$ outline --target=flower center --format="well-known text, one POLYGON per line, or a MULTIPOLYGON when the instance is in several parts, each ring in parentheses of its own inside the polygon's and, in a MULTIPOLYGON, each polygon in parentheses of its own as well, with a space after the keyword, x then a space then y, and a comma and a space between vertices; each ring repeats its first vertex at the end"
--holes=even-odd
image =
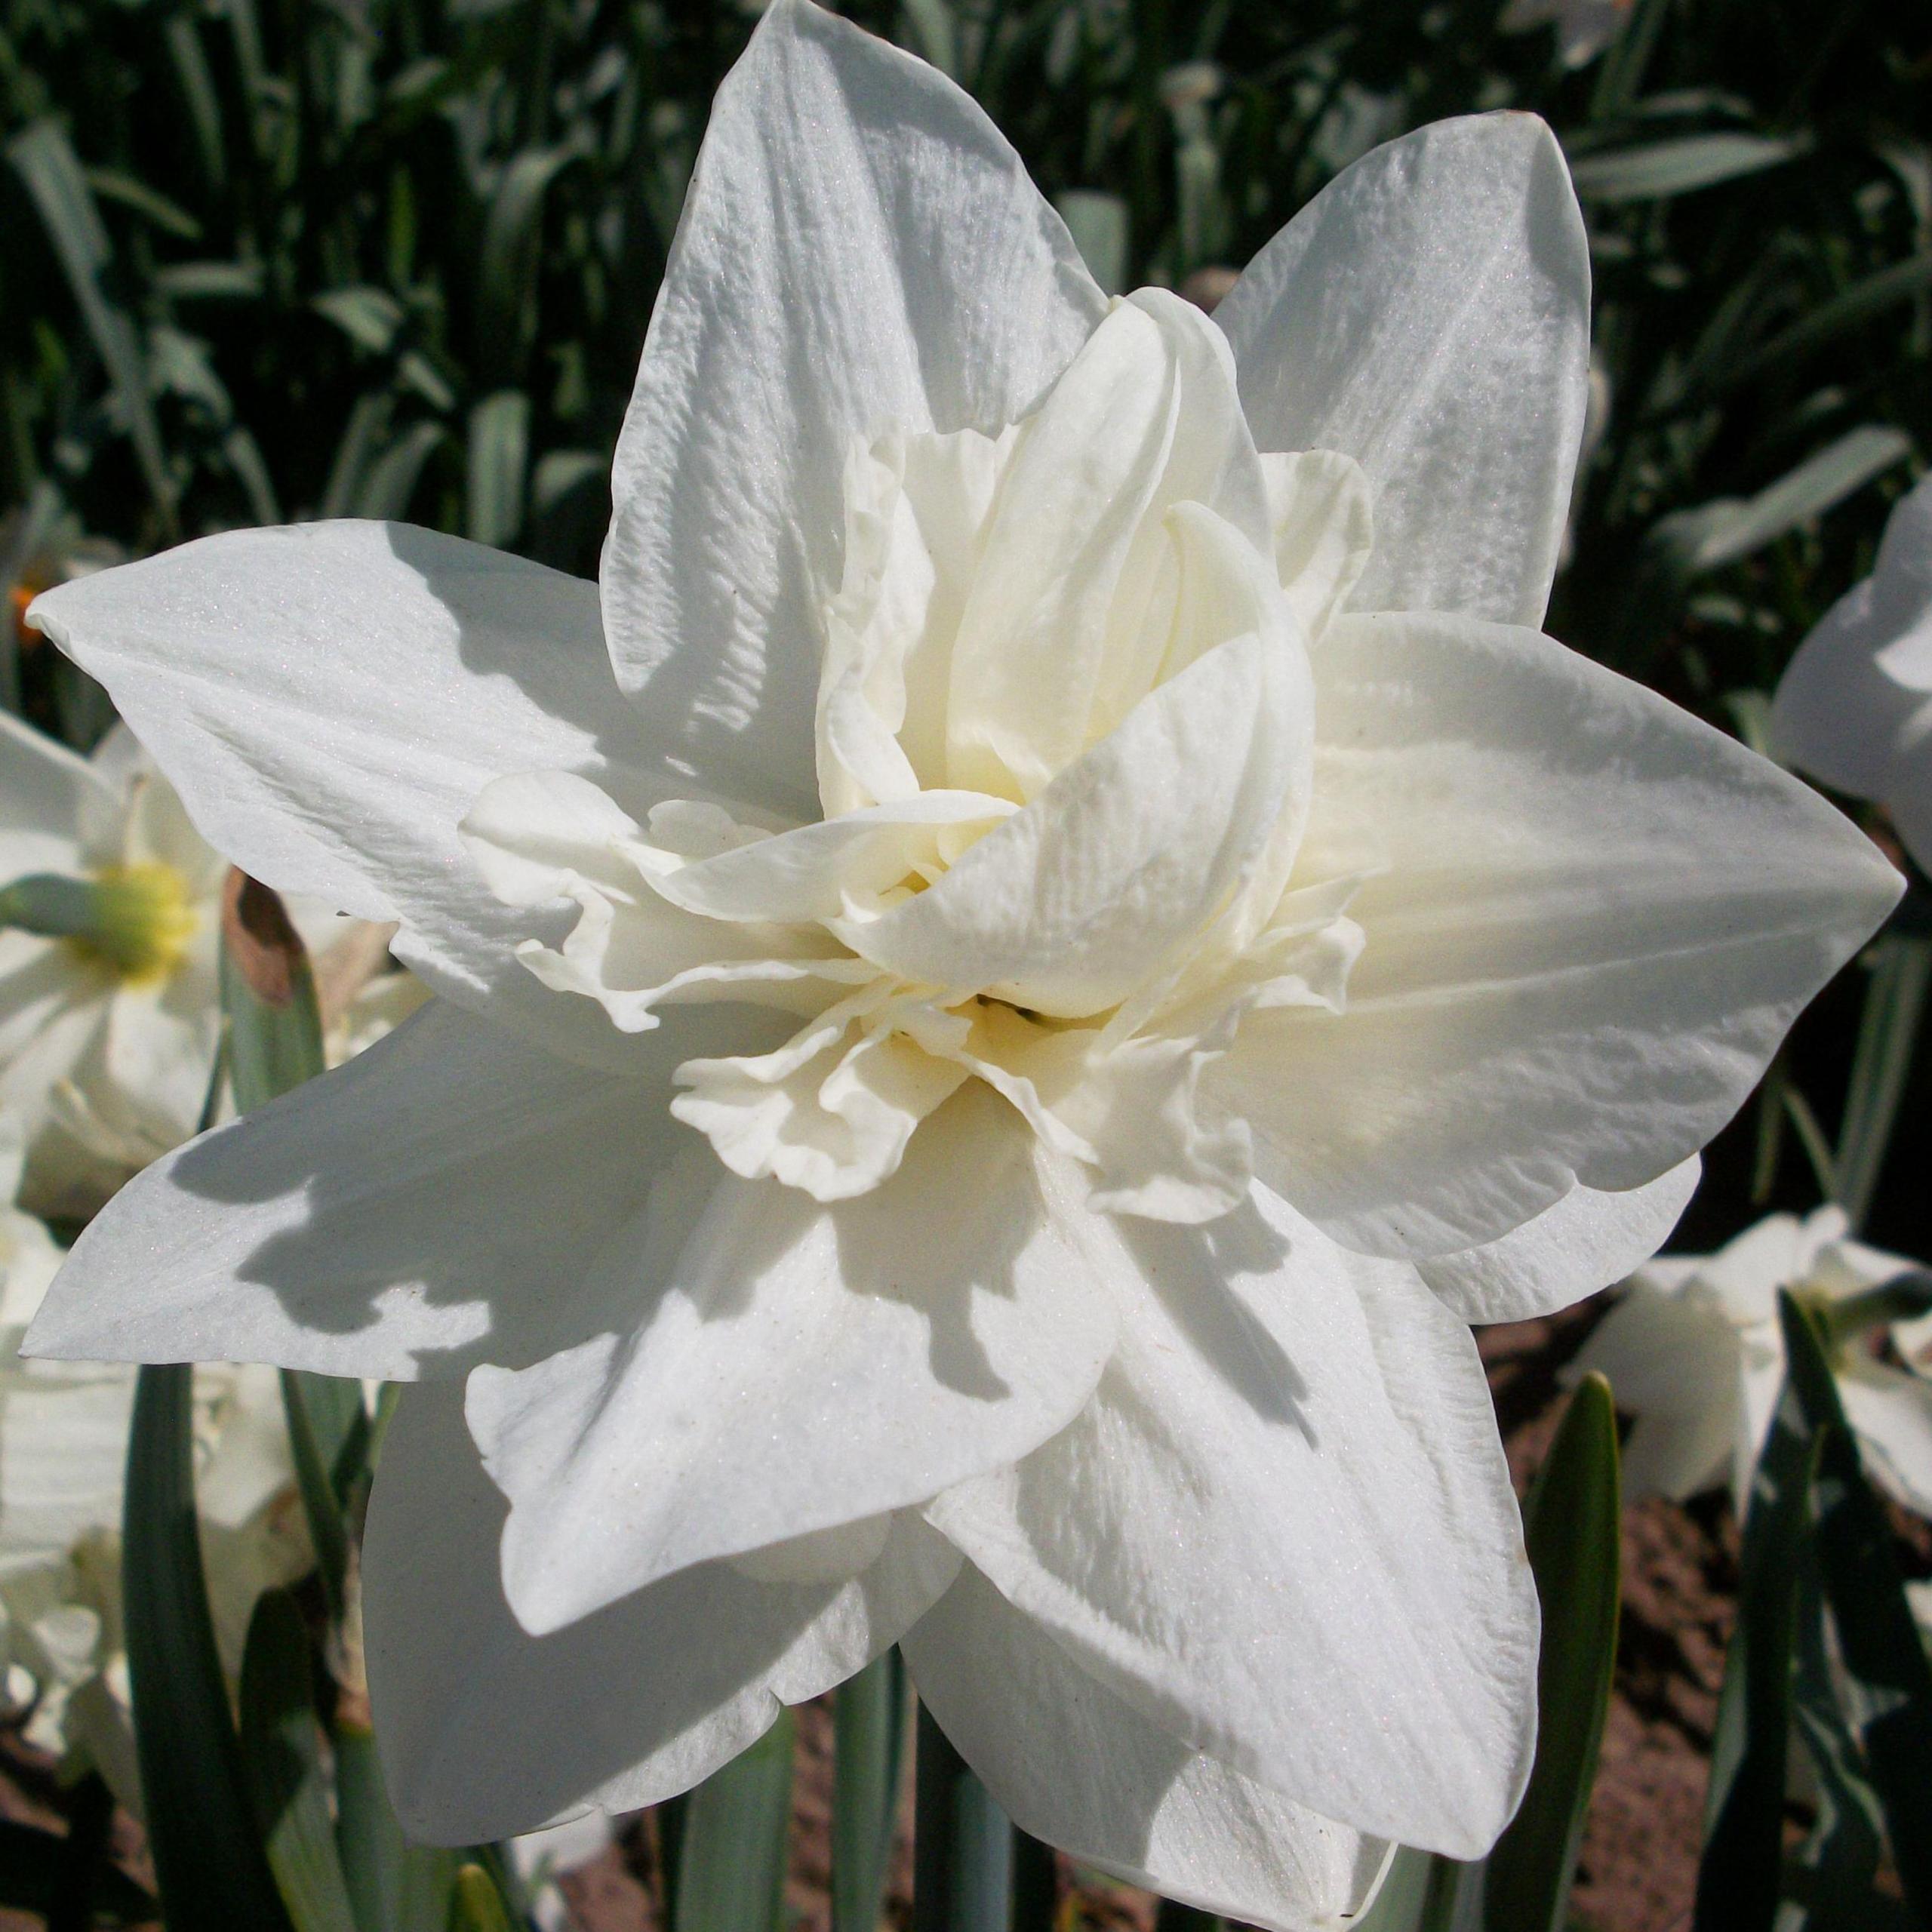
POLYGON ((728 1167, 835 1201, 867 1191, 894 1171, 917 1126, 969 1079, 991 1086, 1051 1148, 1088 1170, 1097 1207, 1179 1220, 1211 1219, 1247 1190, 1247 1130, 1209 1105, 1200 1081, 1248 1015, 1289 1006, 1337 1010, 1361 935, 1346 914, 1353 879, 1292 880, 1312 778, 1312 692, 1306 646, 1346 594, 1368 552, 1366 485, 1344 457, 1260 457, 1240 414, 1226 345, 1198 312, 1152 291, 1115 308, 1033 415, 1001 432, 895 433, 853 448, 846 463, 841 573, 823 593, 820 686, 811 720, 823 819, 781 829, 714 803, 672 798, 632 812, 584 779, 557 773, 498 780, 465 822, 469 848, 500 897, 531 908, 564 897, 580 909, 561 944, 526 940, 520 955, 546 984, 595 999, 624 1031, 651 1029, 671 1004, 731 999, 792 1015, 792 1032, 769 1050, 682 1064, 672 1113, 705 1133, 728 1167))
POLYGON ((0 924, 65 941, 73 952, 132 983, 163 979, 180 962, 197 929, 197 918, 188 883, 176 869, 156 862, 97 867, 85 880, 40 874, 20 879, 0 892, 0 924))

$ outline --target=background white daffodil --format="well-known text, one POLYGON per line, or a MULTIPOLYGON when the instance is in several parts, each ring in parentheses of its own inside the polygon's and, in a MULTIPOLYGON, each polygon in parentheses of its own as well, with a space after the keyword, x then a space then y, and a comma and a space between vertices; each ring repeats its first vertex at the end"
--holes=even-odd
POLYGON ((1654 1252, 1694 1183, 1696 1149, 1735 1110, 1797 1010, 1892 904, 1897 875, 1810 791, 1681 712, 1540 635, 1587 395, 1587 248, 1559 150, 1525 115, 1441 123, 1358 162, 1263 250, 1211 322, 1158 290, 1111 304, 986 117, 934 71, 803 3, 779 0, 717 97, 618 450, 601 586, 404 526, 328 523, 218 537, 48 594, 33 619, 110 689, 210 837, 260 878, 380 921, 440 998, 345 1069, 155 1164, 83 1235, 30 1337, 49 1356, 228 1357, 414 1380, 386 1438, 365 1546, 366 1654, 391 1794, 414 1832, 464 1843, 681 1791, 896 1641, 931 1709, 1018 1823, 1090 1863, 1266 1926, 1336 1924, 1359 1909, 1393 1839, 1471 1856, 1491 1844, 1519 1795, 1532 1737, 1537 1604, 1469 1321, 1560 1306, 1654 1252))
POLYGON ((1838 601, 1801 645, 1779 685, 1770 715, 1773 742, 1780 755, 1831 786, 1884 804, 1906 849, 1921 870, 1932 870, 1932 478, 1927 478, 1896 506, 1887 523, 1873 574, 1838 601))
POLYGON ((77 882, 90 901, 85 930, 63 939, 10 928, 0 931, 0 1109, 26 1149, 23 1200, 32 1210, 52 1216, 85 1216, 131 1174, 192 1134, 206 1100, 219 1029, 217 900, 226 863, 195 832, 174 790, 125 727, 112 730, 89 760, 0 712, 0 887, 26 879, 77 882))
MULTIPOLYGON (((1775 1415, 1786 1364, 1777 1300, 1780 1290, 1830 1303, 1918 1270, 1919 1264, 1850 1239, 1842 1211, 1828 1206, 1804 1218, 1774 1214, 1739 1235, 1713 1256, 1663 1256, 1636 1271, 1623 1298, 1587 1340, 1570 1373, 1599 1371, 1609 1378, 1620 1407, 1638 1418, 1624 1449, 1623 1475, 1628 1494, 1660 1494, 1679 1502, 1728 1480, 1740 1520, 1749 1502, 1752 1475, 1775 1415)), ((1868 1469, 1900 1503, 1932 1516, 1932 1382, 1879 1358, 1862 1335, 1844 1339, 1834 1361, 1841 1398, 1868 1469)), ((1894 1324, 1889 1331, 1907 1361, 1921 1362, 1932 1329, 1923 1321, 1894 1324)))
MULTIPOLYGON (((32 1706, 23 1733, 29 1743, 102 1772, 123 1805, 140 1813, 123 1647, 118 1542, 135 1372, 129 1365, 21 1361, 18 1344, 59 1264, 60 1251, 39 1221, 10 1208, 0 1211, 0 1626, 5 1632, 11 1703, 32 1706)), ((202 1533, 217 1640, 231 1678, 238 1674, 248 1619, 261 1590, 296 1580, 313 1564, 295 1492, 275 1371, 217 1363, 197 1370, 194 1424, 202 1533)))
MULTIPOLYGON (((0 712, 0 922, 8 887, 71 891, 79 903, 72 936, 57 938, 0 923, 0 1129, 25 1147, 20 1198, 29 1210, 56 1217, 85 1218, 133 1173, 192 1135, 206 1103, 221 1021, 217 976, 221 890, 228 863, 196 832, 172 786, 124 725, 114 727, 88 760, 0 712)), ((329 1063, 338 1064, 387 1032, 427 995, 408 974, 386 971, 386 930, 339 918, 312 899, 291 907, 315 961, 329 1063)))

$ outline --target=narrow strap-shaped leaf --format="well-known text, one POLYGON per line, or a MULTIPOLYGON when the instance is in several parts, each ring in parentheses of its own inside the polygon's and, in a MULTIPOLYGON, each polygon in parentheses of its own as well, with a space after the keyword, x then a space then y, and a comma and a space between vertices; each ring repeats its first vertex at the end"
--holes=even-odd
POLYGON ((289 1921, 272 1877, 248 1799, 210 1614, 195 1503, 191 1436, 192 1367, 186 1364, 143 1367, 137 1379, 131 1423, 123 1529, 124 1613, 135 1734, 150 1846, 168 1932, 289 1932, 289 1921))
POLYGON ((114 1810, 113 1795, 98 1772, 90 1772, 74 1786, 68 1807, 69 1831, 62 1846, 51 1894, 44 1906, 48 1932, 90 1932, 94 1921, 94 1902, 106 1866, 114 1810))
POLYGON ((331 1620, 339 1623, 344 1613, 348 1552, 348 1535, 309 1405, 309 1386, 331 1379, 284 1370, 281 1374, 281 1386, 295 1473, 331 1620))
POLYGON ((451 1904, 449 1932, 516 1932, 515 1923, 494 1880, 481 1864, 472 1863, 463 1865, 457 1872, 451 1904))
POLYGON ((1177 1900, 1164 1898, 1160 1901, 1155 1918, 1155 1932, 1221 1932, 1225 1922, 1217 1915, 1177 1900))
POLYGON ((764 1737, 689 1794, 683 1817, 672 1932, 781 1932, 784 1924, 783 1888, 787 1863, 795 1721, 788 1707, 764 1737))
POLYGON ((1878 943, 1861 1021, 1835 1162, 1836 1198, 1855 1230, 1870 1208, 1916 1051, 1921 1023, 1932 988, 1932 937, 1893 931, 1878 943))
POLYGON ((908 1724, 908 1697, 904 1661, 895 1646, 841 1686, 835 1696, 834 1776, 831 1856, 832 1921, 834 1932, 875 1932, 878 1920, 896 1817, 908 1724))
POLYGON ((913 1932, 1004 1932, 1008 1924, 1011 1885, 1012 1835, 1010 1823, 922 1703, 919 1708, 915 1774, 915 1814, 913 1932))
POLYGON ((1810 1491, 1817 1444, 1788 1380, 1755 1472, 1744 1531, 1737 1621, 1727 1653, 1716 1723, 1696 1904, 1695 1932, 1768 1932, 1777 1910, 1788 1743, 1792 1709, 1792 1658, 1802 1554, 1810 1527, 1810 1491))
POLYGON ((1396 1849, 1367 1912, 1352 1924, 1352 1932, 1481 1932, 1484 1863, 1459 1861, 1407 1847, 1396 1849))
POLYGON ((1794 1714, 1798 1732, 1814 1770, 1817 1789, 1817 1815, 1812 1832, 1787 1878, 1787 1894, 1780 1922, 1787 1932, 1877 1932, 1897 1905, 1878 1893, 1875 1883, 1883 1854, 1882 1808, 1868 1778, 1862 1752, 1840 1707, 1827 1646, 1825 1607, 1814 1537, 1804 1549, 1798 1606, 1794 1714))
POLYGON ((333 1735, 336 1758, 337 1804, 337 1841, 355 1923, 360 1932, 447 1932, 458 1860, 454 1853, 408 1844, 386 1793, 374 1734, 359 1712, 339 1715, 333 1735))
POLYGON ((257 1823, 281 1893, 298 1932, 356 1932, 330 1814, 328 1781, 321 1752, 321 1732, 314 1696, 313 1663, 307 1630, 294 1599, 285 1590, 271 1590, 257 1599, 247 1637, 241 1681, 240 1732, 245 1773, 257 1823))
POLYGON ((1908 1902, 1923 1922, 1932 1923, 1932 1668, 1906 1598, 1890 1527, 1865 1476, 1817 1325, 1795 1300, 1786 1293, 1780 1297, 1789 1382, 1806 1420, 1818 1438, 1816 1534, 1820 1571, 1852 1690, 1852 1722, 1884 1811, 1893 1854, 1908 1902))
POLYGON ((1614 1672, 1620 1597, 1620 1491, 1616 1417, 1609 1383, 1599 1374, 1590 1374, 1577 1388, 1528 1500, 1525 1537, 1542 1608, 1543 1632, 1538 1668, 1539 1727, 1534 1768, 1522 1804, 1489 1857, 1485 1884, 1485 1922, 1494 1932, 1558 1932, 1566 1921, 1567 1900, 1594 1779, 1614 1672))

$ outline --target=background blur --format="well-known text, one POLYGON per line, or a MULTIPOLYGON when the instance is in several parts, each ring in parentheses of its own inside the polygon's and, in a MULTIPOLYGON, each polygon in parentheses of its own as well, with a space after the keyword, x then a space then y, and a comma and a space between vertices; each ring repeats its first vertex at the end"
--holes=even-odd
MULTIPOLYGON (((73 571, 231 525, 341 515, 409 518, 589 574, 608 515, 607 468, 711 93, 750 32, 755 7, 685 0, 0 0, 0 568, 14 619, 0 626, 0 700, 79 745, 108 721, 101 694, 17 623, 33 590, 73 571)), ((1216 287, 1341 168, 1377 143, 1440 115, 1514 106, 1544 115, 1567 148, 1590 228, 1596 283, 1592 422, 1551 631, 1756 743, 1768 693, 1803 634, 1870 567, 1880 530, 1932 439, 1932 8, 1867 0, 854 0, 844 11, 940 65, 983 101, 1062 211, 1103 284, 1216 287)), ((1633 1524, 1620 1688, 1579 1903, 1595 1922, 1637 1929, 1674 1923, 1670 1860, 1691 1860, 1735 1540, 1722 1502, 1633 1524)), ((1712 1152, 1706 1185, 1673 1245, 1708 1251, 1773 1205, 1814 1206, 1843 1103, 1863 989, 1854 968, 1809 1016, 1758 1100, 1712 1152)), ((1932 1072, 1922 1052, 1865 1227, 1872 1241, 1912 1254, 1932 1252, 1921 1137, 1932 1072)), ((1534 1460, 1561 1363, 1592 1315, 1487 1340, 1514 1453, 1534 1460)), ((1928 931, 1921 878, 1902 919, 1928 931)))

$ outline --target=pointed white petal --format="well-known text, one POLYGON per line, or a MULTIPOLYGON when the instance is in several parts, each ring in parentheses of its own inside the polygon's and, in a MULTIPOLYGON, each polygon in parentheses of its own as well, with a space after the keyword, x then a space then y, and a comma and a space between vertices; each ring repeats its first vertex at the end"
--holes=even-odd
POLYGON ((84 759, 3 709, 0 709, 0 887, 26 875, 47 872, 72 875, 82 865, 81 833, 89 811, 114 812, 118 804, 111 789, 84 759))
POLYGON ((139 1175, 81 1236, 30 1333, 31 1352, 46 1356, 163 1361, 237 1359, 389 1380, 460 1374, 477 1361, 525 1362, 583 1339, 569 1301, 605 1241, 638 1210, 677 1146, 694 1143, 669 1118, 669 1067, 703 1039, 709 1017, 684 1014, 651 1039, 662 1063, 657 1078, 592 1075, 448 1003, 433 1002, 354 1061, 250 1116, 189 1144, 139 1175))
POLYGON ((786 1704, 826 1691, 884 1651, 943 1592, 958 1567, 956 1555, 914 1520, 897 1524, 877 1562, 851 1582, 762 1583, 722 1563, 687 1571, 552 1635, 534 1637, 518 1625, 497 1581, 506 1506, 485 1473, 463 1426, 460 1391, 443 1383, 408 1391, 392 1420, 371 1501, 364 1562, 365 1644, 375 1722, 389 1795, 410 1836, 435 1844, 471 1844, 528 1830, 595 1806, 627 1812, 687 1789, 757 1739, 786 1704))
POLYGON ((1366 874, 1349 911, 1366 935, 1341 1015, 1306 1008, 1257 1014, 1207 1078, 1218 1099, 1254 1128, 1257 1172, 1340 1238, 1368 1251, 1430 1255, 1484 1244, 1540 1214, 1577 1184, 1618 1192, 1647 1184, 1707 1142, 1746 1096, 1797 1012, 1879 923, 1903 884, 1869 841, 1807 786, 1648 691, 1530 631, 1433 616, 1344 618, 1317 651, 1315 801, 1297 864, 1297 881, 1366 874))
POLYGON ((726 1175, 703 1152, 709 1183, 673 1202, 654 1201, 645 1236, 611 1247, 589 1291, 608 1314, 603 1333, 523 1371, 478 1371, 469 1383, 467 1418, 493 1477, 512 1503, 503 1568, 508 1597, 526 1629, 547 1632, 684 1567, 924 1501, 944 1486, 1020 1457, 1072 1418, 1091 1392, 1112 1343, 1112 1312, 1105 1288, 1042 1195, 1030 1134, 995 1096, 974 1088, 924 1124, 897 1176, 868 1195, 825 1208, 793 1188, 726 1175))
POLYGON ((1200 1228, 1136 1221, 1113 1223, 1121 1340, 1092 1401, 1075 1422, 1014 1469, 959 1486, 928 1506, 928 1517, 1095 1676, 1161 1727, 1300 1804, 1362 1830, 1468 1857, 1487 1849, 1521 1795, 1532 1745, 1537 1610, 1490 1399, 1470 1334, 1404 1266, 1349 1255, 1260 1188, 1247 1207, 1200 1228))
POLYGON ((549 766, 583 773, 654 799, 668 784, 611 679, 593 586, 502 553, 407 525, 334 522, 228 533, 63 585, 35 601, 32 620, 103 684, 171 777, 208 841, 264 881, 374 921, 406 922, 396 950, 440 992, 475 1004, 494 995, 531 1025, 553 1029, 594 1054, 611 1036, 594 1006, 549 998, 512 955, 533 921, 493 895, 463 848, 457 827, 484 786, 501 774, 549 766))
POLYGON ((1041 1627, 1014 1609, 971 1565, 902 1641, 921 1699, 1016 1825, 1086 1865, 1213 1913, 1281 1932, 1315 1932, 1349 1924, 1374 1885, 1389 1848, 1280 1797, 1166 1733, 1085 1672, 1041 1627))
POLYGON ((743 795, 808 817, 816 804, 814 720, 825 604, 841 581, 841 477, 851 443, 894 429, 998 432, 1035 402, 1100 320, 1106 306, 1061 223, 982 109, 931 67, 811 5, 778 0, 717 95, 650 331, 613 472, 614 516, 602 568, 605 616, 620 681, 644 700, 697 770, 734 774, 743 795))
POLYGON ((1870 1475, 1906 1506, 1924 1515, 1932 1516, 1932 1383, 1876 1361, 1857 1360, 1839 1372, 1838 1383, 1841 1398, 1870 1475))
POLYGON ((1914 749, 1922 747, 1932 722, 1932 479, 1926 479, 1897 505, 1888 521, 1873 574, 1839 599, 1806 639, 1781 679, 1772 709, 1772 734, 1779 755, 1836 789, 1889 803, 1906 789, 1899 782, 1914 749))
POLYGON ((1418 1263, 1422 1278, 1451 1309, 1468 1321, 1482 1323, 1515 1321, 1552 1313, 1625 1278, 1663 1246, 1697 1189, 1702 1162, 1694 1155, 1644 1186, 1620 1193, 1604 1193, 1580 1186, 1500 1241, 1418 1263))
POLYGON ((1558 555, 1586 405, 1590 272, 1585 232, 1562 154, 1549 128, 1533 115, 1512 112, 1440 121, 1377 149, 1345 171, 1262 251, 1214 315, 1234 345, 1247 419, 1263 451, 1338 449, 1359 462, 1374 488, 1374 554, 1352 599, 1355 609, 1433 609, 1532 626, 1541 622, 1558 555))

